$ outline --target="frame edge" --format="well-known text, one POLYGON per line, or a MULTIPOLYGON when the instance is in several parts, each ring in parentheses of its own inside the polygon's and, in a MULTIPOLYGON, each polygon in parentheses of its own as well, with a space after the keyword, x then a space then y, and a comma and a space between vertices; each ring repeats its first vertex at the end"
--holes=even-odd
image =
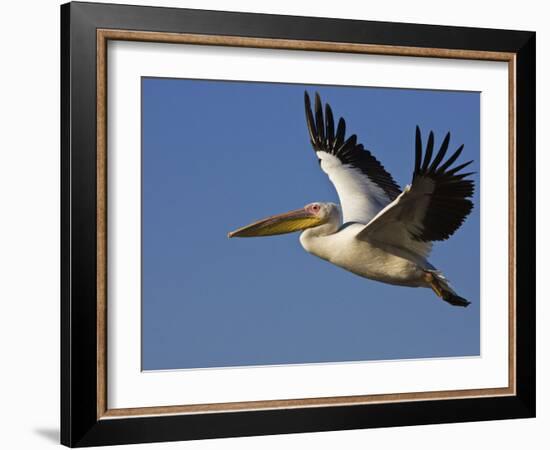
POLYGON ((517 202, 516 227, 517 242, 516 257, 517 282, 516 286, 517 308, 517 344, 516 366, 517 396, 527 410, 527 417, 536 417, 536 273, 534 269, 536 262, 536 223, 535 219, 536 205, 536 39, 536 33, 530 32, 527 39, 517 53, 516 76, 516 197, 522 200, 517 202))
POLYGON ((60 236, 60 288, 61 294, 60 317, 60 341, 61 346, 60 365, 60 443, 67 446, 71 446, 71 396, 70 381, 71 377, 70 362, 70 244, 70 130, 70 40, 70 4, 61 4, 60 9, 60 99, 60 141, 61 145, 60 154, 60 171, 61 175, 60 188, 61 215, 60 220, 61 225, 60 236))
MULTIPOLYGON (((72 328, 72 319, 83 319, 82 313, 88 312, 89 305, 77 306, 73 293, 79 293, 79 300, 87 302, 89 297, 72 285, 73 269, 80 269, 72 258, 74 241, 83 239, 81 232, 75 238, 72 227, 75 218, 73 210, 73 187, 80 199, 90 200, 93 196, 83 193, 82 183, 77 187, 71 176, 77 163, 82 173, 82 149, 76 156, 72 132, 77 118, 70 105, 77 105, 70 84, 76 79, 73 70, 89 48, 82 50, 73 45, 78 24, 85 28, 77 33, 81 36, 104 24, 97 20, 97 12, 113 6, 76 3, 61 5, 61 443, 68 446, 84 446, 159 441, 152 429, 164 428, 173 423, 174 431, 165 435, 165 440, 172 440, 336 430, 388 426, 390 408, 384 412, 378 408, 368 410, 359 406, 333 408, 333 414, 323 408, 312 409, 308 420, 305 411, 266 411, 247 417, 246 413, 231 413, 224 423, 218 414, 210 415, 211 419, 193 417, 187 421, 190 429, 176 430, 177 416, 100 420, 91 420, 88 409, 90 396, 82 391, 93 379, 95 387, 96 373, 82 381, 77 379, 87 364, 75 359, 76 344, 88 350, 88 340, 84 341, 82 337, 89 324, 82 332, 72 328), (247 431, 251 428, 237 422, 250 420, 258 428, 253 432, 247 431), (220 427, 217 434, 206 428, 207 424, 216 424, 220 427), (372 418, 373 411, 379 411, 382 417, 372 418), (83 13, 94 11, 90 19, 83 13), (291 418, 299 422, 295 426, 291 418)), ((491 411, 494 419, 535 417, 535 317, 534 290, 535 274, 530 264, 534 259, 534 216, 535 210, 534 177, 535 157, 534 150, 535 134, 535 33, 513 32, 521 34, 521 46, 516 47, 517 100, 516 170, 517 198, 522 198, 522 207, 517 208, 517 236, 523 236, 517 251, 518 274, 516 287, 517 297, 523 292, 518 307, 518 317, 527 322, 518 328, 518 362, 517 367, 518 391, 515 397, 495 402, 502 407, 491 411)), ((422 412, 408 424, 415 424, 490 420, 482 417, 492 408, 487 404, 472 401, 464 402, 448 401, 455 406, 455 412, 449 411, 435 418, 427 411, 422 412), (474 405, 478 405, 480 411, 469 420, 462 417, 474 405)), ((418 410, 415 406, 397 405, 391 408, 400 418, 404 412, 418 410)), ((396 418, 391 426, 406 425, 402 419, 396 418)), ((80 283, 84 275, 77 275, 80 283)))

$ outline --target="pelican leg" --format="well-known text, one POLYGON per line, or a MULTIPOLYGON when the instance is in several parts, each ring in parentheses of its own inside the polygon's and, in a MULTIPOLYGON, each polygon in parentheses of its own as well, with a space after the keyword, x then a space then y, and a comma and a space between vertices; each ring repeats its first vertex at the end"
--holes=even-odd
POLYGON ((437 278, 433 273, 429 272, 424 272, 424 280, 441 299, 454 306, 467 307, 470 303, 469 301, 457 295, 444 281, 437 278))
POLYGON ((424 277, 425 280, 432 289, 436 294, 439 298, 444 298, 444 294, 442 289, 433 274, 429 272, 425 272, 424 277))

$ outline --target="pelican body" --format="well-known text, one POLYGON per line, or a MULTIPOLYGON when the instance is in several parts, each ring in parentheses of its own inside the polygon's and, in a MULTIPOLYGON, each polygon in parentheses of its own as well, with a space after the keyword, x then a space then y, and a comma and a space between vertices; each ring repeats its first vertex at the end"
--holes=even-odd
MULTIPOLYGON (((364 226, 358 223, 352 223, 338 231, 327 234, 319 233, 319 230, 307 229, 300 235, 300 243, 306 251, 333 264, 362 277, 390 284, 413 287, 426 286, 423 278, 425 269, 434 269, 429 263, 421 258, 407 257, 386 251, 366 240, 360 240, 354 239, 364 226)), ((331 209, 338 210, 338 206, 330 203, 326 204, 312 204, 331 209)), ((333 222, 337 231, 341 225, 337 222, 333 222)))
POLYGON ((440 298, 454 306, 467 306, 470 302, 456 294, 443 274, 430 264, 428 258, 433 242, 448 239, 461 225, 474 206, 470 199, 474 190, 473 181, 466 178, 472 173, 459 173, 469 162, 451 168, 463 150, 462 145, 444 162, 450 139, 450 132, 446 135, 434 159, 434 134, 430 132, 424 153, 420 129, 416 127, 415 162, 412 183, 401 190, 391 176, 374 156, 359 143, 355 134, 345 139, 345 121, 341 117, 335 130, 331 107, 326 103, 324 115, 319 94, 315 98, 315 114, 312 110, 307 91, 305 97, 306 121, 312 146, 316 153, 322 170, 326 173, 338 193, 340 204, 315 202, 296 210, 263 219, 229 233, 229 237, 249 237, 274 235, 301 231, 300 242, 305 251, 364 278, 394 285, 431 288, 440 298))

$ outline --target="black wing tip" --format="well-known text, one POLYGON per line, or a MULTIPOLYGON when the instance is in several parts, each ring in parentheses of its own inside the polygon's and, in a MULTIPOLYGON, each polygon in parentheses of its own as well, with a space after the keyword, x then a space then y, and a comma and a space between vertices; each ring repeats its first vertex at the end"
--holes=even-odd
POLYGON ((317 151, 319 144, 317 136, 318 136, 317 128, 315 122, 311 106, 310 98, 307 91, 304 91, 305 114, 306 118, 306 122, 309 136, 312 147, 317 151))
POLYGON ((445 155, 448 149, 451 133, 447 132, 435 157, 430 165, 430 161, 433 151, 432 131, 429 137, 424 157, 421 142, 421 134, 418 130, 416 138, 416 152, 415 171, 413 177, 413 187, 415 182, 420 182, 416 177, 431 179, 435 183, 434 190, 431 195, 430 205, 424 223, 424 229, 418 234, 413 236, 416 240, 425 242, 444 241, 454 234, 474 208, 474 203, 470 200, 475 191, 474 180, 466 178, 476 172, 461 173, 463 169, 470 165, 474 160, 459 164, 454 164, 463 151, 464 143, 450 156, 445 161, 445 155))
POLYGON ((458 172, 467 167, 475 161, 473 159, 457 166, 446 172, 444 172, 448 175, 458 175, 458 172))
POLYGON ((316 110, 321 109, 321 100, 320 96, 318 92, 315 92, 314 101, 315 111, 318 111, 316 110))
POLYGON ((443 162, 444 157, 449 145, 451 137, 451 132, 447 131, 439 149, 431 165, 430 163, 433 154, 433 150, 435 135, 432 129, 430 130, 425 152, 422 146, 422 134, 419 125, 416 125, 416 143, 415 147, 416 151, 415 168, 413 176, 420 175, 457 175, 457 173, 475 160, 471 160, 454 168, 448 169, 457 160, 464 148, 464 144, 461 144, 449 158, 443 162))
POLYGON ((325 101, 324 110, 320 94, 315 91, 315 102, 312 110, 311 99, 306 89, 304 93, 307 126, 313 148, 316 152, 322 151, 335 156, 344 164, 350 164, 359 169, 384 191, 392 201, 401 191, 391 176, 371 153, 358 143, 357 135, 353 134, 346 138, 346 122, 343 117, 338 118, 336 130, 334 126, 334 117, 332 109, 329 103, 325 101))
POLYGON ((326 112, 323 112, 323 106, 320 94, 316 91, 314 95, 314 103, 312 109, 311 99, 307 90, 304 90, 304 99, 306 118, 309 133, 312 146, 316 152, 322 150, 327 146, 329 142, 335 139, 331 136, 327 136, 327 132, 333 133, 334 126, 331 107, 328 103, 325 104, 326 112), (330 126, 325 120, 333 120, 330 126))
POLYGON ((307 90, 304 90, 304 102, 306 109, 308 109, 313 112, 313 111, 317 112, 318 109, 321 108, 322 104, 321 98, 319 93, 316 91, 314 95, 314 108, 312 108, 312 105, 310 96, 307 90))
POLYGON ((471 302, 461 297, 454 293, 444 293, 442 299, 448 303, 453 306, 464 307, 464 308, 468 307, 471 303, 471 302))
MULTIPOLYGON (((305 103, 311 105, 311 99, 308 91, 305 88, 304 93, 304 99, 305 103)), ((314 98, 315 105, 316 104, 321 102, 322 104, 320 95, 318 91, 315 91, 314 98)))

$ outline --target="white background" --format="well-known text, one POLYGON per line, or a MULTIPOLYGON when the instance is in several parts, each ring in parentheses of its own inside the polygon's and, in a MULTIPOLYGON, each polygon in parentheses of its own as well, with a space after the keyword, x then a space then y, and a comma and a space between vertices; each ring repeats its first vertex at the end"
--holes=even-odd
MULTIPOLYGON (((0 297, 2 308, 0 317, 1 367, 0 378, 1 420, 0 447, 12 449, 24 448, 39 449, 55 445, 58 440, 59 404, 59 41, 59 2, 51 0, 6 3, 2 8, 3 23, 1 28, 2 64, 0 90, 0 196, 2 211, 0 224, 0 297)), ((550 77, 548 58, 550 35, 544 3, 526 0, 520 3, 500 1, 496 12, 496 3, 465 0, 459 3, 428 1, 355 2, 351 0, 303 2, 285 0, 257 2, 241 0, 223 1, 134 1, 132 3, 287 14, 533 30, 538 32, 537 70, 538 178, 538 231, 548 227, 548 214, 543 210, 549 193, 541 170, 550 163, 548 152, 550 142, 541 124, 548 122, 549 86, 542 81, 550 77)), ((550 422, 550 387, 546 381, 549 377, 549 306, 545 302, 543 286, 539 283, 537 332, 538 382, 538 419, 324 433, 215 440, 201 442, 142 445, 138 448, 223 449, 290 448, 389 448, 457 449, 491 447, 500 449, 547 448, 550 422)), ((538 233, 538 279, 542 282, 549 269, 547 260, 541 256, 550 249, 548 234, 538 233)))
POLYGON ((489 61, 438 60, 422 58, 398 58, 380 55, 348 55, 314 52, 307 53, 266 49, 240 49, 119 41, 108 45, 108 85, 110 89, 108 111, 108 199, 109 270, 108 289, 108 408, 116 408, 317 397, 501 387, 508 385, 508 303, 497 300, 507 297, 508 264, 507 239, 508 202, 507 159, 490 160, 493 148, 508 148, 508 63, 489 61), (445 358, 284 366, 225 368, 198 370, 141 372, 141 227, 141 121, 139 93, 142 75, 202 79, 214 76, 219 79, 376 86, 481 91, 481 187, 481 356, 472 358, 445 358), (396 377, 394 373, 405 373, 408 377, 396 377))

